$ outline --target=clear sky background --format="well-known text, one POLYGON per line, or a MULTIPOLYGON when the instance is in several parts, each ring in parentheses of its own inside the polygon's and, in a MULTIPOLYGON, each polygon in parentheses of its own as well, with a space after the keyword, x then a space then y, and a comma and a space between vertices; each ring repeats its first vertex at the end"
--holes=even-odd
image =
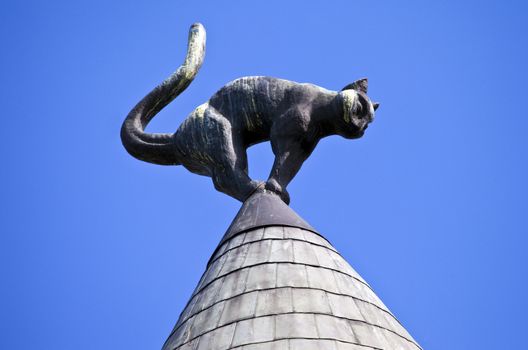
MULTIPOLYGON (((205 268, 207 260, 239 208, 239 202, 215 191, 209 178, 193 175, 181 167, 163 167, 135 161, 120 144, 119 131, 122 121, 134 104, 179 66, 185 54, 188 27, 197 20, 204 24, 209 36, 205 63, 193 84, 151 123, 149 131, 174 132, 185 116, 231 79, 249 75, 266 75, 317 84, 334 91, 365 75, 370 81, 369 96, 382 103, 375 120, 362 139, 350 141, 334 136, 322 141, 289 188, 294 210, 325 235, 358 271, 425 349, 520 349, 526 347, 527 281, 528 118, 526 104, 528 73, 528 5, 521 1, 112 1, 4 1, 0 13, 0 76, 2 127, 0 131, 0 349, 64 349, 160 349, 205 268)), ((273 161, 268 143, 250 148, 250 173, 256 177, 265 178, 273 161)))

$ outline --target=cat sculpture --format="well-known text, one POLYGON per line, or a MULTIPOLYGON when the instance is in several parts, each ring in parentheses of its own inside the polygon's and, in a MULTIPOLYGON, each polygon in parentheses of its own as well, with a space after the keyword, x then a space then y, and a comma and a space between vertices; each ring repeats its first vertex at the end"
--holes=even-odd
POLYGON ((295 82, 271 77, 255 76, 239 78, 223 86, 207 101, 192 111, 173 134, 145 133, 146 126, 156 114, 189 86, 203 63, 205 52, 205 28, 197 22, 190 28, 187 53, 183 64, 168 78, 146 95, 130 112, 123 123, 121 131, 122 142, 127 151, 137 159, 160 165, 182 165, 191 172, 211 177, 217 190, 243 201, 256 191, 270 191, 279 195, 284 202, 289 203, 290 198, 286 188, 321 139, 331 135, 339 135, 348 139, 363 137, 365 130, 373 120, 378 104, 371 102, 367 95, 367 79, 361 79, 344 87, 341 91, 331 91, 312 84, 295 82), (248 174, 247 148, 263 141, 270 141, 275 160, 268 179, 265 183, 251 179, 248 174))

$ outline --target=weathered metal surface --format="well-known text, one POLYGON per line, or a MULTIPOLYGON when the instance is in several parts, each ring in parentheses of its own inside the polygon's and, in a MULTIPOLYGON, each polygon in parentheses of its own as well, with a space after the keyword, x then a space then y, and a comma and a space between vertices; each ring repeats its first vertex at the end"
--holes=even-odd
POLYGON ((278 193, 284 202, 289 203, 290 198, 286 188, 322 138, 332 135, 338 135, 351 139, 362 137, 366 128, 373 120, 378 104, 371 102, 367 95, 367 79, 362 79, 348 85, 342 91, 333 91, 311 84, 301 83, 269 77, 253 76, 236 79, 218 90, 209 100, 190 113, 174 134, 154 134, 145 132, 145 127, 156 114, 179 95, 193 80, 202 64, 205 53, 205 30, 201 24, 194 24, 190 31, 187 55, 184 64, 172 75, 143 98, 132 110, 124 121, 121 131, 122 142, 129 153, 140 160, 163 165, 182 165, 193 173, 211 177, 216 189, 244 202, 253 192, 264 189, 278 193), (246 150, 249 146, 269 140, 276 158, 266 183, 249 178, 246 150))
MULTIPOLYGON (((344 260, 330 243, 312 230, 302 227, 276 225, 259 227, 248 224, 247 229, 234 235, 227 235, 212 256, 207 268, 173 330, 164 345, 162 350, 216 350, 239 349, 251 350, 274 349, 293 349, 364 350, 372 349, 395 350, 416 350, 421 348, 396 319, 361 276, 344 260)), ((259 195, 260 200, 269 201, 268 205, 289 209, 277 198, 259 195)), ((245 213, 260 214, 253 208, 243 208, 245 213)), ((299 218, 302 225, 307 225, 305 221, 299 218)), ((258 206, 259 200, 250 202, 258 206)))
POLYGON ((288 226, 297 227, 312 231, 317 233, 317 231, 288 206, 280 201, 277 201, 277 196, 271 192, 263 191, 265 192, 256 192, 249 198, 245 202, 225 234, 222 242, 241 232, 251 229, 261 227, 274 225, 279 226, 288 226))

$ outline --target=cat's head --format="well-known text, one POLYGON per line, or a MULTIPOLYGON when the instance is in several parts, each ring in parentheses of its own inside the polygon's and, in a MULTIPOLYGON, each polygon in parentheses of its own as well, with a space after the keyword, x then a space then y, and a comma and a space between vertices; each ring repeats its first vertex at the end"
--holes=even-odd
POLYGON ((344 126, 341 131, 342 135, 347 138, 357 138, 362 137, 369 123, 373 121, 375 112, 379 106, 379 103, 372 102, 367 95, 368 84, 368 80, 364 78, 346 86, 339 92, 340 105, 342 106, 342 115, 344 126))

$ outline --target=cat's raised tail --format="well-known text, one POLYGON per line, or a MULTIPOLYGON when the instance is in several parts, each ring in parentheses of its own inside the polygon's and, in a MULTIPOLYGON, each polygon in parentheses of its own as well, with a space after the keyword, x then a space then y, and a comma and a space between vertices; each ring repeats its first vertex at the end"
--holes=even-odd
POLYGON ((136 158, 148 162, 163 165, 175 165, 180 164, 180 156, 173 143, 173 134, 159 134, 147 133, 143 130, 154 116, 188 87, 195 77, 203 62, 205 51, 206 34, 203 26, 198 22, 191 26, 189 33, 187 53, 183 64, 168 78, 156 87, 148 94, 130 111, 121 128, 121 137, 123 145, 130 154, 136 158))

